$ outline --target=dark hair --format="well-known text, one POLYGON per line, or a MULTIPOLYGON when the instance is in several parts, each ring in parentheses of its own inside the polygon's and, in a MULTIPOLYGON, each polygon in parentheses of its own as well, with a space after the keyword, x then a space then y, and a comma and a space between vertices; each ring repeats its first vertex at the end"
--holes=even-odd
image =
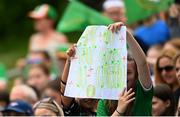
POLYGON ((168 85, 164 84, 161 84, 157 85, 154 89, 154 96, 158 98, 164 102, 169 100, 170 102, 170 106, 167 108, 166 109, 163 113, 162 112, 160 116, 174 116, 176 111, 175 97, 174 96, 172 91, 168 85))
POLYGON ((60 82, 58 78, 54 80, 49 82, 47 86, 47 88, 49 88, 55 91, 59 92, 60 90, 60 82))
POLYGON ((1 91, 0 94, 0 101, 4 101, 6 104, 7 105, 8 105, 10 100, 9 99, 9 93, 5 91, 1 91))
POLYGON ((51 59, 51 58, 48 52, 43 50, 38 50, 34 51, 30 51, 31 54, 42 54, 46 60, 50 61, 51 59))
POLYGON ((46 75, 50 75, 50 72, 46 65, 42 64, 32 64, 31 66, 30 64, 29 70, 35 68, 40 68, 46 75))

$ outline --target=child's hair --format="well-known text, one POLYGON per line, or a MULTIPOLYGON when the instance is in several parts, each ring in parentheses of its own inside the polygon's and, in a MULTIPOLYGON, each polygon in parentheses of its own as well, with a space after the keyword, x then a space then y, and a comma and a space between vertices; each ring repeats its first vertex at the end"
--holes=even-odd
POLYGON ((164 84, 159 84, 161 85, 157 85, 154 89, 154 97, 156 97, 163 101, 164 102, 169 100, 170 102, 170 106, 166 108, 166 110, 159 116, 171 116, 175 115, 176 108, 175 99, 175 98, 172 91, 168 85, 164 84))

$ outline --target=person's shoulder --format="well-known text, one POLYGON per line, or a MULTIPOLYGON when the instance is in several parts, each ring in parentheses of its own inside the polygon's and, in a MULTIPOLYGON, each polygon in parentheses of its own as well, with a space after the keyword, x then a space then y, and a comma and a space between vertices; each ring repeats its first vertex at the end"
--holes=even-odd
POLYGON ((37 33, 34 33, 36 34, 33 34, 30 38, 31 41, 35 41, 40 39, 41 38, 41 34, 37 33))
POLYGON ((59 42, 67 42, 68 41, 66 36, 63 34, 58 32, 54 32, 54 35, 59 42))

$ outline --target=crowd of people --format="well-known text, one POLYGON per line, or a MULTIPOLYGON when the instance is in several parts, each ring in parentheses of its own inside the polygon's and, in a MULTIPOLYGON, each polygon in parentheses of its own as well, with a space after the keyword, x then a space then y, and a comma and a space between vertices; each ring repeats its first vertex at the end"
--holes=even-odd
MULTIPOLYGON (((0 74, 0 115, 5 116, 87 116, 152 116, 176 116, 180 115, 180 35, 180 0, 175 0, 174 2, 167 11, 160 12, 149 17, 132 25, 127 25, 126 9, 123 0, 106 0, 103 4, 103 9, 102 14, 115 22, 107 27, 110 31, 115 32, 120 29, 123 24, 127 26, 127 42, 128 46, 127 69, 127 87, 123 90, 119 96, 119 100, 89 99, 67 97, 64 94, 68 77, 71 60, 75 54, 76 45, 69 42, 67 37, 63 34, 55 31, 54 26, 57 19, 57 14, 55 9, 51 5, 45 4, 36 7, 28 16, 33 20, 36 33, 30 37, 29 49, 26 58, 20 58, 16 64, 16 68, 8 72, 9 76, 14 77, 10 91, 8 87, 8 80, 4 78, 3 74, 0 74)), ((0 66, 0 71, 4 68, 0 66)))

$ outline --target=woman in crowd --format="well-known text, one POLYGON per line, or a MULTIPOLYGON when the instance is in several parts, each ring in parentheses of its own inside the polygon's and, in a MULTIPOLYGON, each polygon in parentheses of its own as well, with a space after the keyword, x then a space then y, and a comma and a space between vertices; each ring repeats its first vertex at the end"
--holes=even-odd
MULTIPOLYGON (((128 56, 128 57, 127 84, 127 89, 133 88, 132 89, 135 93, 135 100, 130 103, 124 111, 119 112, 120 115, 125 115, 123 116, 130 115, 136 116, 139 115, 151 115, 152 103, 153 92, 152 83, 150 76, 150 73, 144 52, 143 51, 132 35, 127 30, 127 42, 132 55, 130 57, 130 52, 128 56), (142 101, 143 99, 143 103, 142 101)), ((117 106, 117 101, 114 101, 100 100, 98 104, 97 115, 104 116, 115 115, 112 113, 118 112, 119 106, 117 106)), ((120 22, 121 23, 116 23, 107 27, 113 32, 114 32, 118 31, 123 24, 120 22)))
POLYGON ((172 50, 164 50, 157 60, 155 67, 155 85, 162 84, 166 84, 170 87, 174 94, 176 101, 177 104, 179 97, 178 93, 179 95, 179 86, 176 76, 176 72, 174 68, 174 64, 173 60, 177 52, 178 51, 172 50))
POLYGON ((30 66, 29 69, 28 73, 28 77, 27 81, 28 85, 35 87, 38 91, 42 93, 45 88, 50 80, 50 75, 49 70, 45 65, 41 64, 34 64, 30 66))
POLYGON ((176 111, 176 107, 175 100, 173 93, 169 86, 165 84, 159 84, 161 85, 157 85, 154 89, 154 94, 152 104, 153 104, 152 107, 152 115, 155 116, 174 116, 176 111))

